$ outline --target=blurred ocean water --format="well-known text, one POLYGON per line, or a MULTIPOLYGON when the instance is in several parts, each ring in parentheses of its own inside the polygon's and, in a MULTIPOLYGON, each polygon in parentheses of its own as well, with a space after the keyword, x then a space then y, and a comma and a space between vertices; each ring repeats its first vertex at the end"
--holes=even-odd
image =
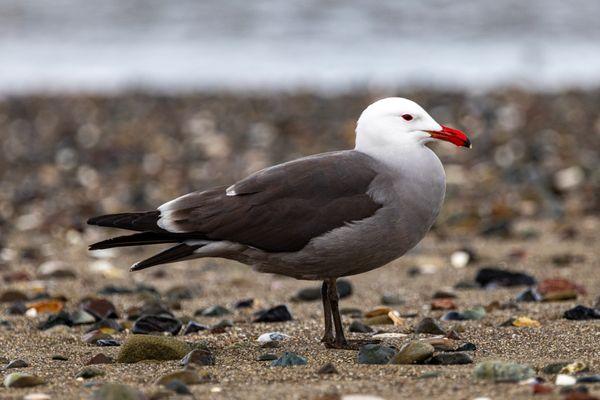
POLYGON ((0 93, 24 93, 40 91, 90 91, 113 92, 128 88, 175 92, 208 89, 254 90, 307 88, 327 91, 369 86, 390 88, 419 86, 476 90, 505 85, 513 85, 549 90, 571 87, 595 87, 600 85, 600 0, 427 0, 290 0, 284 1, 262 0, 249 1, 235 0, 105 0, 96 2, 71 0, 0 0, 0 93))

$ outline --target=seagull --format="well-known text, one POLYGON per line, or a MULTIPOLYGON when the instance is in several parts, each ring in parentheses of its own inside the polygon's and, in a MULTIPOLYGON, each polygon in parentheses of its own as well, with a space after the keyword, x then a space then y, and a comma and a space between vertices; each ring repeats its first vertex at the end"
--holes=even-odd
POLYGON ((392 97, 376 101, 364 110, 357 121, 355 149, 330 152, 305 157, 263 169, 231 185, 192 192, 161 205, 158 210, 104 215, 89 219, 88 224, 104 227, 119 228, 137 232, 92 244, 89 250, 170 243, 174 246, 131 266, 131 270, 136 271, 162 264, 207 257, 216 257, 234 260, 251 266, 258 272, 280 274, 298 279, 323 281, 321 288, 325 332, 322 340, 327 348, 354 349, 358 346, 345 338, 339 310, 336 279, 366 272, 381 267, 403 255, 421 241, 436 219, 445 197, 445 173, 440 160, 427 144, 438 139, 462 147, 472 147, 469 138, 459 130, 440 125, 419 104, 404 98, 392 97))

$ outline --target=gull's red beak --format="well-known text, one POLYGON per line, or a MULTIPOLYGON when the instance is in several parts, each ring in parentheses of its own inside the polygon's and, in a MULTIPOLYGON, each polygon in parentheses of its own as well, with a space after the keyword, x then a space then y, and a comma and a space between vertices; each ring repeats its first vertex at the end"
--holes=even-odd
POLYGON ((430 133, 432 138, 443 140, 454 144, 457 146, 471 148, 471 143, 468 137, 462 131, 444 126, 443 125, 441 131, 426 131, 430 133))

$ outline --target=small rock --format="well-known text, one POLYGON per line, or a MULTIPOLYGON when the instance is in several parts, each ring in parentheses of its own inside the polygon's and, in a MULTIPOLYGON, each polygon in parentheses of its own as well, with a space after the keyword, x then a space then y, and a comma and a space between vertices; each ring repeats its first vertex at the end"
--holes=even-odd
POLYGON ((64 311, 60 311, 60 312, 56 314, 50 315, 46 321, 39 324, 38 327, 39 330, 47 330, 56 326, 63 325, 70 327, 73 326, 73 322, 69 314, 64 311))
POLYGON ((261 322, 265 322, 269 323, 274 322, 282 322, 289 321, 293 319, 289 309, 286 305, 279 305, 269 309, 260 311, 256 313, 253 322, 257 323, 261 322))
POLYGON ((432 310, 451 310, 456 309, 456 305, 453 300, 448 298, 443 298, 445 299, 433 299, 430 305, 432 310))
POLYGON ((390 360, 390 364, 411 364, 423 362, 432 356, 435 350, 433 346, 426 342, 416 340, 408 343, 403 346, 390 360))
POLYGON ((542 301, 543 298, 541 294, 534 288, 529 288, 527 289, 526 289, 522 292, 518 294, 515 300, 518 302, 537 302, 542 301))
POLYGON ((32 387, 44 384, 45 382, 40 377, 26 373, 17 372, 6 375, 4 379, 4 386, 7 388, 21 388, 32 387))
POLYGON ((175 301, 186 300, 192 299, 198 295, 200 291, 198 287, 191 288, 183 285, 182 285, 172 287, 165 292, 165 297, 171 301, 175 301))
POLYGON ((98 353, 92 357, 87 361, 85 365, 108 364, 113 363, 113 359, 110 357, 102 353, 98 353))
POLYGON ((226 329, 234 326, 233 321, 232 321, 228 319, 224 319, 219 322, 211 327, 210 330, 211 333, 223 333, 227 330, 226 329))
POLYGON ((477 349, 476 345, 473 343, 467 342, 457 348, 456 351, 460 352, 469 351, 476 351, 477 349))
POLYGON ((253 307, 254 303, 254 299, 250 298, 246 299, 245 299, 237 301, 234 305, 234 308, 238 309, 243 308, 249 308, 253 307))
POLYGON ((140 392, 136 389, 126 385, 115 383, 107 383, 104 384, 92 394, 91 400, 146 400, 146 396, 140 392))
POLYGON ((404 338, 408 336, 408 334, 401 333, 397 332, 381 332, 383 333, 379 333, 372 335, 373 340, 374 339, 397 339, 404 338))
POLYGON ((105 340, 112 339, 111 335, 104 333, 99 330, 96 330, 85 333, 82 337, 82 340, 86 343, 91 344, 95 344, 100 340, 105 340))
POLYGON ((461 269, 465 267, 476 258, 474 252, 469 249, 464 249, 453 252, 450 257, 450 263, 454 268, 461 269))
POLYGON ((535 376, 535 371, 530 367, 528 365, 496 361, 486 361, 476 365, 474 369, 474 374, 475 378, 480 379, 492 380, 498 382, 516 382, 525 380, 535 376))
POLYGON ((75 272, 69 268, 69 267, 66 263, 59 261, 47 261, 38 266, 38 273, 41 279, 47 279, 66 279, 75 278, 76 276, 75 272))
POLYGON ((69 358, 63 355, 57 354, 51 357, 52 360, 61 361, 68 361, 69 359, 69 358))
MULTIPOLYGON (((363 323, 366 325, 370 326, 375 325, 392 325, 394 324, 394 320, 387 314, 383 315, 379 315, 363 319, 363 323)), ((394 311, 390 311, 390 313, 392 312, 394 311)))
POLYGON ((317 372, 319 374, 338 374, 338 372, 334 364, 330 363, 327 363, 322 366, 321 366, 317 372))
POLYGON ((354 320, 350 325, 349 328, 349 332, 358 333, 369 333, 374 331, 371 327, 359 321, 354 320))
POLYGON ((474 363, 472 359, 468 354, 461 352, 454 352, 450 353, 441 353, 433 356, 429 362, 429 364, 450 365, 456 365, 469 364, 474 363))
POLYGON ((231 314, 231 311, 225 307, 224 307, 220 305, 214 305, 199 311, 199 315, 207 317, 216 317, 231 314))
POLYGON ((536 284, 536 280, 531 276, 524 273, 495 268, 481 268, 477 274, 475 280, 481 287, 491 287, 495 286, 506 287, 521 286, 523 285, 528 286, 532 286, 536 284))
POLYGON ((382 345, 376 344, 367 344, 360 347, 358 354, 358 364, 388 364, 392 358, 397 352, 394 348, 382 345))
POLYGON ((167 332, 177 336, 182 327, 181 321, 167 316, 151 315, 145 315, 137 319, 134 324, 132 329, 132 333, 137 334, 146 334, 160 332, 167 332))
POLYGON ((96 318, 91 314, 83 310, 79 309, 71 314, 71 318, 73 322, 73 325, 82 325, 91 324, 95 322, 96 318))
POLYGON ((104 333, 112 334, 123 331, 124 327, 115 319, 103 319, 98 321, 89 327, 87 332, 93 331, 95 330, 99 330, 104 333))
POLYGON ((414 331, 415 333, 436 334, 436 335, 441 334, 446 334, 445 329, 436 321, 433 318, 427 317, 424 318, 415 326, 414 331))
POLYGON ((187 366, 191 364, 198 365, 202 366, 215 365, 215 359, 213 354, 209 350, 205 349, 195 349, 190 352, 180 361, 180 365, 187 366))
POLYGON ((16 359, 11 361, 6 365, 5 369, 9 369, 24 368, 29 367, 29 364, 25 361, 21 359, 16 359))
POLYGON ((394 293, 386 293, 381 296, 381 303, 385 305, 401 305, 405 304, 405 300, 398 294, 394 293))
POLYGON ((28 300, 29 300, 28 296, 24 293, 18 290, 10 290, 10 289, 5 291, 0 294, 0 303, 10 303, 18 301, 22 301, 24 302, 28 300))
POLYGON ((32 393, 25 395, 23 398, 23 400, 51 400, 51 396, 47 394, 43 393, 32 393))
POLYGON ((262 334, 258 337, 257 341, 262 344, 273 342, 280 342, 290 338, 290 336, 280 332, 269 332, 262 334))
POLYGON ((437 290, 439 291, 434 292, 432 296, 432 299, 456 299, 458 296, 454 293, 450 291, 442 290, 437 290))
POLYGON ((164 386, 168 389, 178 394, 187 395, 192 395, 192 393, 185 383, 180 380, 176 379, 175 379, 173 380, 172 380, 164 386))
POLYGON ((189 321, 185 327, 183 331, 183 335, 186 335, 195 333, 200 331, 204 331, 209 329, 210 328, 206 325, 201 324, 194 321, 189 321))
POLYGON ((584 372, 588 370, 588 368, 586 364, 580 361, 576 362, 570 363, 563 367, 559 372, 560 374, 564 374, 573 375, 577 373, 584 372))
POLYGON ((564 318, 571 320, 583 320, 596 319, 600 319, 600 310, 589 308, 581 305, 577 305, 577 306, 564 312, 564 318))
POLYGON ((280 366, 285 367, 290 366, 307 365, 307 360, 303 357, 291 352, 285 352, 281 357, 271 363, 272 366, 280 366))
POLYGON ((144 335, 131 335, 123 345, 120 350, 117 358, 117 362, 122 363, 134 363, 143 360, 177 360, 183 358, 190 350, 189 346, 183 342, 171 337, 144 335))
POLYGON ((101 298, 90 298, 83 300, 80 304, 80 309, 94 316, 98 320, 107 319, 111 318, 114 319, 118 318, 118 314, 115 307, 113 303, 105 299, 101 298))
POLYGON ((210 374, 206 374, 202 376, 198 375, 195 371, 189 370, 181 370, 164 375, 157 380, 155 384, 164 386, 177 379, 187 385, 192 385, 204 383, 208 382, 213 379, 210 374))
POLYGON ((118 341, 113 339, 101 339, 96 341, 96 345, 100 347, 114 347, 119 346, 122 344, 118 341))
POLYGON ((27 306, 22 301, 18 301, 13 303, 6 309, 6 314, 9 315, 23 315, 25 314, 27 310, 27 306))
POLYGON ((582 376, 578 377, 576 383, 581 383, 585 384, 592 383, 600 383, 600 375, 589 375, 587 376, 582 376))
POLYGON ((105 372, 99 369, 88 367, 78 372, 75 376, 75 378, 88 379, 90 379, 96 377, 105 375, 105 372))
POLYGON ((279 357, 275 354, 271 353, 262 353, 264 354, 260 354, 257 358, 258 361, 271 361, 279 359, 277 358, 279 357))
POLYGON ((578 380, 574 377, 569 375, 563 374, 558 374, 556 377, 555 384, 558 386, 571 386, 576 384, 578 380))
POLYGON ((541 326, 541 323, 538 321, 525 316, 521 316, 516 318, 512 321, 512 325, 516 327, 528 327, 537 328, 541 326))

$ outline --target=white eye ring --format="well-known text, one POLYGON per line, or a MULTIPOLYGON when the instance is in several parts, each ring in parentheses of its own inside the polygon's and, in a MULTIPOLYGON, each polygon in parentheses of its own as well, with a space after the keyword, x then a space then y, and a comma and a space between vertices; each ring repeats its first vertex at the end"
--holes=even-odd
POLYGON ((403 114, 402 117, 404 120, 409 121, 413 120, 414 117, 410 114, 403 114))

